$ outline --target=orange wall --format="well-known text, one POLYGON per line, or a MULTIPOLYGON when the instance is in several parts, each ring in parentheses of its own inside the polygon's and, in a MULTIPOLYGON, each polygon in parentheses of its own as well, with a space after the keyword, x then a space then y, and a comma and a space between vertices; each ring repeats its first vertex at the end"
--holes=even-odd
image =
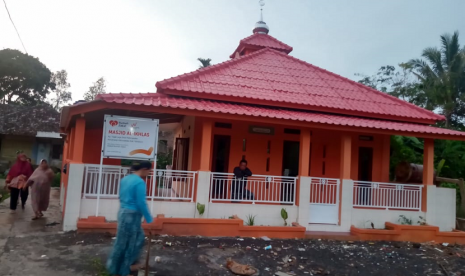
MULTIPOLYGON (((232 123, 232 129, 228 129, 213 127, 212 135, 226 135, 231 136, 229 167, 229 173, 237 166, 243 155, 245 155, 250 168, 254 174, 277 175, 282 175, 283 141, 287 140, 292 141, 300 141, 300 135, 290 134, 284 134, 284 126, 256 124, 252 122, 232 121, 224 121, 218 120, 213 122, 232 123), (265 135, 249 133, 249 125, 256 125, 266 127, 274 127, 275 135, 265 135), (270 158, 270 170, 266 172, 266 166, 267 158, 270 158), (243 139, 246 139, 246 151, 242 151, 242 147, 243 139), (270 153, 267 153, 268 140, 271 142, 270 153)), ((311 152, 310 175, 315 177, 340 178, 340 166, 341 136, 343 132, 315 129, 311 129, 311 152), (323 161, 325 164, 325 170, 323 175, 323 161)), ((358 147, 373 147, 372 181, 389 182, 389 136, 385 135, 373 135, 373 141, 360 141, 358 133, 352 133, 352 147, 351 178, 358 181, 358 147)), ((192 169, 197 171, 200 158, 207 158, 202 156, 200 151, 201 131, 202 118, 197 117, 195 121, 194 149, 192 159, 192 169)))
MULTIPOLYGON (((85 133, 84 142, 84 150, 83 163, 90 164, 100 164, 100 158, 102 142, 102 137, 103 129, 86 129, 85 133)), ((121 165, 121 159, 104 159, 103 162, 104 165, 121 165)))

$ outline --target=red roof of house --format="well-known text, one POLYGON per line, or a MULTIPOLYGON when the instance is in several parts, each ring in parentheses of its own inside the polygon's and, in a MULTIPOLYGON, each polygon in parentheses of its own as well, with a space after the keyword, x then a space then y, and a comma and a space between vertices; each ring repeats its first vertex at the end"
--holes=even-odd
POLYGON ((96 99, 111 103, 117 103, 143 105, 158 107, 166 107, 176 109, 187 109, 208 112, 228 114, 281 119, 314 123, 334 125, 386 130, 413 133, 460 136, 465 137, 465 132, 462 132, 418 124, 381 120, 339 115, 320 113, 282 108, 270 107, 217 101, 202 99, 197 99, 173 96, 156 93, 130 94, 123 93, 119 94, 99 94, 96 99))
POLYGON ((236 49, 233 54, 230 55, 230 58, 234 58, 236 52, 241 52, 243 49, 248 47, 253 48, 269 48, 284 52, 284 53, 289 54, 293 49, 292 47, 267 34, 257 32, 250 36, 241 40, 239 45, 236 49))
POLYGON ((295 108, 369 117, 388 118, 387 119, 417 122, 424 119, 428 125, 444 118, 444 117, 363 85, 330 72, 271 48, 265 48, 244 56, 186 74, 157 82, 158 92, 200 98, 216 99, 237 102, 258 103, 266 105, 295 108))

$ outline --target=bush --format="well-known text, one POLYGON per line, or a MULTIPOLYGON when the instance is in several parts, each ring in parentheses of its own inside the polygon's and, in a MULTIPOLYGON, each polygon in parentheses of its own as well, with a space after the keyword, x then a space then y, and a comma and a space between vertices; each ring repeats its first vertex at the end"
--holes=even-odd
POLYGON ((53 180, 52 181, 52 185, 50 186, 55 187, 61 187, 61 173, 56 173, 53 180))

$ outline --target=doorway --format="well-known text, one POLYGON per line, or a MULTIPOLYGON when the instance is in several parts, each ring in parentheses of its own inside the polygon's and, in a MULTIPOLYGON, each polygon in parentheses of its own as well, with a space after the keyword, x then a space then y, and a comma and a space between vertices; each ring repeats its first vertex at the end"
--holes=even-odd
MULTIPOLYGON (((372 180, 373 148, 367 147, 360 147, 359 150, 358 174, 358 180, 360 181, 371 182, 372 180)), ((372 195, 371 197, 372 189, 370 183, 365 183, 361 182, 358 187, 359 191, 359 202, 364 205, 371 205, 371 201, 372 195)))
POLYGON ((360 147, 359 149, 358 176, 358 180, 363 181, 371 182, 372 180, 372 175, 373 153, 373 148, 369 147, 360 147))
MULTIPOLYGON (((173 155, 173 170, 182 170, 187 171, 188 169, 189 147, 189 138, 176 138, 175 147, 175 149, 173 155)), ((164 169, 166 168, 161 168, 164 169)))
MULTIPOLYGON (((219 135, 215 135, 213 141, 212 171, 212 172, 223 173, 228 173, 229 167, 230 144, 231 140, 231 136, 219 135)), ((227 190, 227 185, 228 181, 226 180, 228 176, 224 175, 225 180, 221 180, 222 176, 217 176, 214 184, 212 188, 212 196, 217 199, 220 198, 224 198, 228 195, 224 192, 227 190)))
MULTIPOLYGON (((299 164, 300 142, 296 141, 284 141, 283 148, 282 173, 283 176, 287 176, 294 177, 298 176, 299 172, 299 164)), ((280 202, 294 202, 294 185, 291 185, 285 183, 281 185, 280 202)))

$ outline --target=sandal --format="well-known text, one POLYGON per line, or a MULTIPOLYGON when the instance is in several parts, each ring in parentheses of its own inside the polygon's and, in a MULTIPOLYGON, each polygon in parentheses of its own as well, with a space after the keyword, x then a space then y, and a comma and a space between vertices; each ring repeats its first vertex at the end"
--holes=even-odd
POLYGON ((32 218, 32 220, 36 220, 40 218, 41 217, 36 216, 32 218))

